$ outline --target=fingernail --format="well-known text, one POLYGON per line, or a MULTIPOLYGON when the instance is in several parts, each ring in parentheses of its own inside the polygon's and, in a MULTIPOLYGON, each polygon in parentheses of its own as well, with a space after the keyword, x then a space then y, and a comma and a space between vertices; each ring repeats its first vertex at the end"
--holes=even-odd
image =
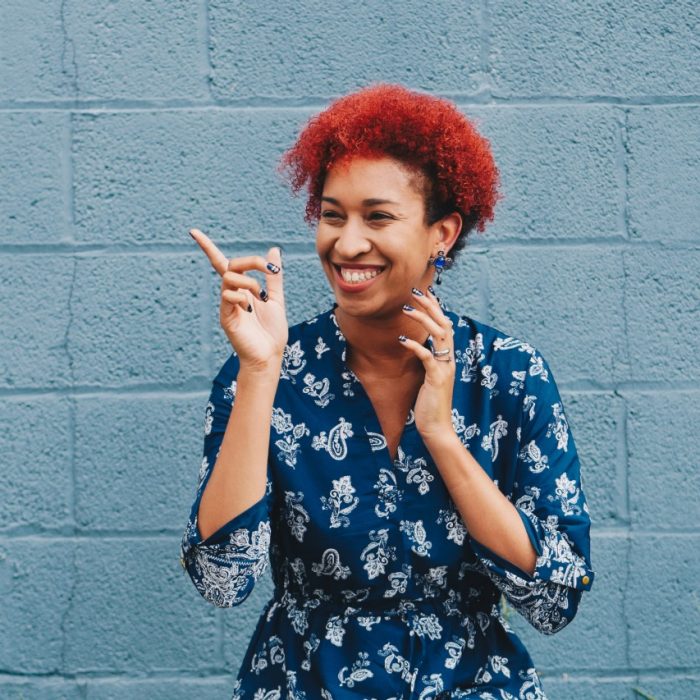
POLYGON ((268 261, 267 265, 267 269, 274 273, 279 273, 280 269, 279 267, 274 264, 268 261))
POLYGON ((404 335, 399 335, 398 338, 400 342, 405 342, 407 339, 408 338, 404 335))
POLYGON ((252 306, 249 304, 247 308, 248 313, 249 312, 252 312, 252 306))
POLYGON ((194 239, 196 240, 196 239, 193 233, 192 232, 191 228, 190 230, 188 230, 189 235, 194 239))
POLYGON ((434 295, 435 295, 435 291, 433 287, 430 284, 427 288, 430 293, 434 295))
POLYGON ((413 311, 414 309, 415 308, 407 304, 404 304, 403 307, 404 310, 409 311, 413 311))
POLYGON ((268 299, 268 295, 265 289, 261 289, 259 295, 261 300, 263 301, 267 301, 268 299))
POLYGON ((424 296, 424 294, 418 289, 414 287, 412 289, 412 293, 417 296, 424 296))

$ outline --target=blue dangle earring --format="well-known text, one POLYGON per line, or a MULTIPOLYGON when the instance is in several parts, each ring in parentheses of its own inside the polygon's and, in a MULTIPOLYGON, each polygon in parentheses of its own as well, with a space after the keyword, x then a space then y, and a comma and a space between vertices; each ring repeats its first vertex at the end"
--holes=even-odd
POLYGON ((439 250, 437 256, 429 258, 429 263, 433 264, 436 269, 436 277, 435 281, 439 286, 441 283, 441 274, 443 270, 451 268, 453 263, 453 259, 445 256, 445 251, 439 250))

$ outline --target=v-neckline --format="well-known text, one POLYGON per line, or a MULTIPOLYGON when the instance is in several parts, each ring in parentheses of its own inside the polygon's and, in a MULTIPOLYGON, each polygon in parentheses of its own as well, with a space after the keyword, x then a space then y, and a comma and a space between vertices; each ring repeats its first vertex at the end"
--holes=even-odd
POLYGON ((372 426, 371 432, 381 436, 383 440, 383 448, 392 466, 399 458, 400 453, 404 447, 408 434, 416 429, 414 416, 416 402, 420 387, 404 419, 396 448, 397 451, 395 456, 391 456, 389 442, 382 426, 376 409, 367 391, 359 378, 351 368, 346 365, 347 369, 352 375, 367 401, 368 413, 372 426))
MULTIPOLYGON (((348 348, 347 341, 340 328, 334 312, 338 305, 335 301, 327 314, 333 330, 332 348, 337 355, 341 369, 348 373, 347 378, 352 380, 363 394, 367 402, 368 410, 367 414, 372 426, 371 432, 383 438, 383 450, 391 466, 399 459, 400 452, 405 450, 405 443, 409 434, 416 430, 414 416, 416 402, 418 393, 406 416, 397 445, 397 453, 395 457, 391 456, 387 439, 384 433, 375 408, 366 390, 359 378, 347 363, 347 352, 348 348)), ((433 337, 429 335, 424 344, 425 348, 430 348, 433 337)))

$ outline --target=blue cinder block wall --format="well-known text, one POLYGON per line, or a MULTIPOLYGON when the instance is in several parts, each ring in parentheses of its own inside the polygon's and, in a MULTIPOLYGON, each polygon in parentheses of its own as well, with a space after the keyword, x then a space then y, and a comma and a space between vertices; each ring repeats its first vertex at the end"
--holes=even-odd
POLYGON ((338 95, 379 79, 453 98, 491 140, 502 174, 504 197, 486 234, 475 234, 442 288, 450 306, 531 342, 550 359, 580 452, 593 523, 592 557, 597 576, 573 623, 553 637, 540 636, 514 613, 511 620, 533 654, 550 699, 700 698, 700 488, 697 429, 700 418, 700 294, 700 154, 700 12, 696 1, 523 0, 263 3, 258 0, 153 0, 145 2, 3 0, 0 11, 0 697, 9 699, 170 700, 227 698, 258 614, 272 590, 269 575, 241 607, 223 612, 201 599, 180 568, 177 550, 195 488, 210 381, 229 352, 218 322, 219 280, 186 230, 199 226, 233 257, 283 244, 290 324, 326 309, 333 300, 314 252, 314 233, 302 220, 303 200, 292 198, 273 169, 304 121, 338 95))

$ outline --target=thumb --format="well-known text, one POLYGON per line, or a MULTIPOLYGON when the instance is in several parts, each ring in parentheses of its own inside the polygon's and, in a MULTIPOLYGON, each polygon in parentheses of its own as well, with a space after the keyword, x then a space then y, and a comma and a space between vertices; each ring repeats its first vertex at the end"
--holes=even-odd
POLYGON ((277 266, 281 270, 277 273, 268 272, 266 275, 266 284, 269 297, 284 302, 283 280, 284 272, 282 265, 281 247, 275 246, 268 250, 266 260, 277 266))

